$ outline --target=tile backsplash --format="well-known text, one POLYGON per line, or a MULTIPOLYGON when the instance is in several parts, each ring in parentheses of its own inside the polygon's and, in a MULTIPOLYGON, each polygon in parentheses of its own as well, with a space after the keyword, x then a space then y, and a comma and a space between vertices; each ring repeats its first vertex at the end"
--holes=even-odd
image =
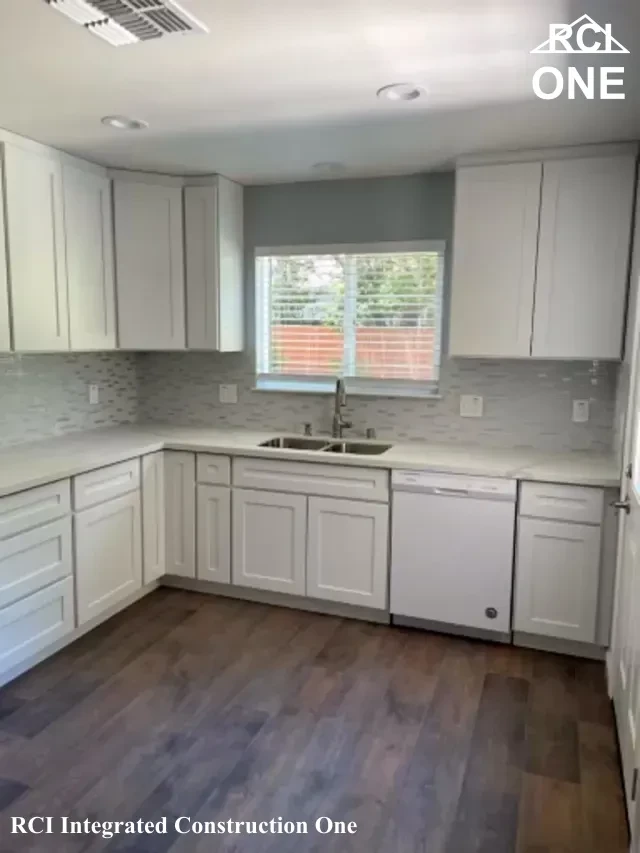
MULTIPOLYGON (((444 360, 441 370, 441 398, 432 400, 349 397, 347 414, 354 423, 353 434, 363 434, 366 427, 374 427, 382 438, 470 444, 492 447, 531 447, 548 451, 607 451, 612 449, 617 365, 608 363, 536 361, 444 360), (480 420, 459 417, 459 394, 477 394, 484 397, 484 415, 480 420), (590 400, 590 420, 585 425, 571 422, 572 399, 590 400)), ((300 431, 304 422, 311 422, 315 430, 325 432, 330 429, 332 401, 326 396, 253 391, 254 377, 253 360, 248 354, 222 355, 199 353, 161 353, 138 355, 139 418, 143 421, 300 431), (238 404, 225 405, 218 402, 218 383, 238 384, 238 404)))
POLYGON ((89 354, 0 356, 0 448, 75 431, 136 421, 137 413, 137 392, 136 359, 135 355, 120 353, 93 353, 89 354), (100 386, 99 404, 90 405, 87 386, 93 382, 100 386))

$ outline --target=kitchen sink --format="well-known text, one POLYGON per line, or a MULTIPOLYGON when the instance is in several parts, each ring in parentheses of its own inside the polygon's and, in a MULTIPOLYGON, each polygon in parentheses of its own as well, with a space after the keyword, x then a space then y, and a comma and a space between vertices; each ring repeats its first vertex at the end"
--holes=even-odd
POLYGON ((321 450, 327 446, 329 440, 324 438, 300 437, 278 436, 260 443, 259 447, 267 447, 285 449, 312 450, 321 450))
POLYGON ((380 455, 389 450, 393 446, 389 444, 357 442, 353 441, 341 441, 339 442, 333 442, 324 448, 324 452, 364 455, 380 455))

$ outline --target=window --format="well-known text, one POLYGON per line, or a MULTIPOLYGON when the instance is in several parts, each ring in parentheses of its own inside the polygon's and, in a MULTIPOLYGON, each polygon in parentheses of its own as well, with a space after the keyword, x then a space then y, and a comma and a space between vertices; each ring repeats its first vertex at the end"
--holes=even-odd
POLYGON ((283 249, 261 249, 256 251, 256 274, 257 388, 277 390, 331 391, 337 375, 344 376, 349 392, 409 396, 429 396, 437 393, 440 353, 444 243, 388 244, 369 246, 348 246, 283 249))

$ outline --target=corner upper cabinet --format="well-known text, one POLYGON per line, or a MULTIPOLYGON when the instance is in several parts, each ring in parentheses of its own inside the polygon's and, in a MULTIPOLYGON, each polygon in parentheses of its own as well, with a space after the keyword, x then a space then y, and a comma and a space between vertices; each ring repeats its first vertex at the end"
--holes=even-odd
POLYGON ((631 224, 635 179, 635 156, 621 157, 601 157, 545 162, 542 192, 532 356, 542 358, 621 359, 631 224))
POLYGON ((184 191, 187 311, 187 345, 189 349, 214 350, 225 352, 241 351, 244 345, 243 302, 243 187, 219 175, 204 185, 186 186, 184 191))
POLYGON ((536 162, 491 166, 471 166, 458 169, 456 176, 456 192, 449 355, 454 356, 479 357, 521 357, 530 355, 530 351, 542 165, 536 162))
POLYGON ((69 309, 70 345, 72 350, 111 350, 116 348, 115 296, 111 186, 109 179, 104 175, 64 165, 63 172, 64 207, 69 309))
POLYGON ((58 159, 6 143, 4 147, 4 179, 5 183, 6 235, 9 263, 9 275, 14 349, 23 352, 47 352, 68 350, 70 346, 62 173, 62 167, 58 159))
POLYGON ((120 350, 177 350, 185 348, 185 310, 183 232, 183 210, 181 180, 168 178, 153 184, 147 179, 123 179, 116 177, 114 181, 114 204, 119 342, 120 350))

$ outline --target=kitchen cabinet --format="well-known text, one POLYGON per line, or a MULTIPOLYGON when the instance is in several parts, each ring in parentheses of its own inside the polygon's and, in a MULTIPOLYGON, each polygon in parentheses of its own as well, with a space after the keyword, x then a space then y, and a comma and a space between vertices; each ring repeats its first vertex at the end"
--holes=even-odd
POLYGON ((532 349, 532 357, 614 359, 621 358, 627 281, 631 222, 635 180, 635 157, 597 157, 544 163, 532 349))
POLYGON ((4 161, 6 232, 9 263, 10 296, 14 349, 23 352, 61 351, 68 350, 70 346, 62 171, 59 159, 37 154, 7 143, 4 147, 4 161))
POLYGON ((596 640, 596 624, 600 569, 600 527, 539 519, 520 518, 518 533, 514 628, 518 631, 593 644, 596 640))
POLYGON ((223 351, 242 351, 244 342, 243 306, 244 302, 243 260, 243 187, 218 175, 212 179, 202 179, 207 185, 186 186, 184 191, 187 313, 187 348, 223 351))
POLYGON ((456 194, 449 354, 453 356, 482 357, 522 357, 530 355, 530 351, 542 165, 538 162, 490 166, 461 167, 456 174, 456 194))
POLYGON ((71 519, 67 517, 36 528, 27 530, 0 542, 0 608, 72 574, 73 567, 72 552, 71 519))
POLYGON ((635 149, 599 156, 552 159, 539 151, 533 162, 462 166, 457 172, 449 355, 471 357, 586 359, 621 359, 629 247, 635 177, 635 149))
POLYGON ((114 205, 119 343, 120 348, 126 350, 172 350, 185 348, 185 311, 182 189, 180 180, 167 184, 115 178, 114 184, 114 205))
POLYGON ((133 491, 76 513, 75 522, 76 579, 78 623, 81 625, 99 616, 140 589, 142 585, 142 557, 140 491, 133 491))
POLYGON ((232 538, 232 580, 235 585, 271 591, 301 595, 305 595, 306 559, 306 524, 307 498, 302 495, 244 489, 233 489, 232 538))
POLYGON ((166 574, 192 578, 196 578, 195 530, 196 519, 195 496, 196 492, 195 479, 195 457, 194 453, 167 450, 164 454, 165 466, 165 513, 166 535, 166 574))
POLYGON ((197 485, 197 579, 228 584, 231 580, 231 490, 223 486, 197 485))
POLYGON ((9 287, 5 236, 6 232, 5 219, 4 162, 0 157, 0 352, 9 352, 11 347, 8 289, 9 287))
POLYGON ((165 574, 166 566, 166 531, 165 508, 165 466, 164 453, 161 451, 145 455, 142 459, 142 520, 143 542, 143 581, 145 585, 150 583, 165 574))
POLYGON ((65 238, 68 285, 70 344, 71 350, 113 350, 116 346, 115 294, 111 186, 107 176, 64 165, 63 173, 65 238))
POLYGON ((388 559, 388 505, 332 498, 310 497, 308 507, 306 595, 315 598, 380 609, 385 609, 387 602, 388 559))

